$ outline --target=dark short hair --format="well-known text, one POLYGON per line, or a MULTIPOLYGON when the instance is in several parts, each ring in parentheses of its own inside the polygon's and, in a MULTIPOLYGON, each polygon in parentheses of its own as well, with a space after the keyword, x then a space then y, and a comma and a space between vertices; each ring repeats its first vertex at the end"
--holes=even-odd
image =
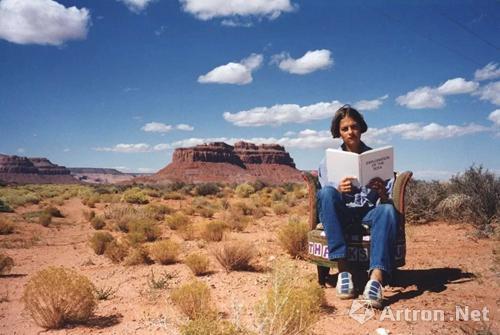
POLYGON ((363 117, 359 111, 347 104, 338 109, 335 114, 332 120, 331 125, 331 132, 333 137, 336 138, 340 137, 340 133, 339 129, 340 121, 344 118, 348 116, 354 119, 360 128, 362 134, 367 131, 368 127, 363 117))

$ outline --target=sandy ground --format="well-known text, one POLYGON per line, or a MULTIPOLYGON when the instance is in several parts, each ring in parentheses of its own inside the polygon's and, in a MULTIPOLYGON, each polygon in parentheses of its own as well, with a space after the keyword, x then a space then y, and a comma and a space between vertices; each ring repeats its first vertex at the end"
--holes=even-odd
MULTIPOLYGON (((166 266, 157 264, 151 265, 125 266, 112 264, 107 258, 95 255, 86 242, 94 231, 82 216, 84 208, 79 199, 70 199, 60 208, 65 217, 57 220, 52 227, 46 228, 22 218, 21 213, 37 210, 36 206, 18 209, 16 213, 0 215, 10 217, 16 224, 16 233, 9 235, 0 235, 0 252, 13 258, 16 264, 9 275, 0 276, 0 334, 35 334, 40 332, 50 334, 179 334, 179 325, 187 321, 168 300, 170 290, 195 277, 185 264, 180 263, 166 266), (25 310, 21 299, 24 285, 33 273, 50 265, 70 267, 89 277, 97 287, 112 287, 116 291, 110 299, 100 301, 94 317, 87 325, 72 325, 60 330, 45 331, 36 324, 25 310), (166 290, 152 290, 147 283, 152 270, 158 276, 165 272, 177 274, 166 290)), ((314 334, 376 334, 376 328, 383 328, 390 334, 475 334, 480 330, 489 329, 492 334, 499 334, 500 274, 500 250, 498 241, 473 238, 471 226, 437 222, 421 226, 407 226, 407 265, 400 270, 392 287, 386 287, 385 298, 390 310, 378 311, 366 322, 360 323, 349 315, 352 301, 341 301, 335 297, 335 289, 329 286, 325 290, 328 307, 324 308, 314 329, 314 334), (436 320, 428 321, 430 313, 434 313, 436 320), (472 317, 482 321, 473 321, 472 317)), ((199 278, 210 286, 218 309, 227 319, 255 330, 255 307, 264 295, 269 283, 267 272, 226 272, 212 259, 213 274, 199 278)), ((259 264, 265 268, 276 257, 285 255, 276 242, 276 229, 288 220, 288 215, 278 216, 271 214, 250 225, 245 233, 229 233, 228 239, 245 239, 253 242, 259 252, 259 264)), ((211 246, 194 241, 183 244, 183 256, 199 248, 208 254, 211 246)), ((314 274, 317 267, 305 261, 295 260, 305 274, 314 274)))

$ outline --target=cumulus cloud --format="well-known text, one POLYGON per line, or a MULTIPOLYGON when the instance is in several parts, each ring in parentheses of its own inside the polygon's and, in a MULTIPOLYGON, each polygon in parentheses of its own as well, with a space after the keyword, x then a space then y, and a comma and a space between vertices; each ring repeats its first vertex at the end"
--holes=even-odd
POLYGON ((130 153, 139 153, 150 152, 152 147, 148 144, 144 143, 138 143, 136 144, 118 144, 113 147, 100 147, 94 148, 95 151, 104 152, 109 152, 130 153))
POLYGON ((270 19, 274 19, 281 15, 284 12, 290 12, 294 10, 294 6, 290 2, 290 0, 254 0, 250 1, 246 0, 180 0, 183 10, 193 15, 197 18, 203 20, 207 20, 219 17, 246 16, 267 17, 270 19))
POLYGON ((172 130, 172 126, 170 125, 165 124, 157 122, 151 122, 146 124, 140 129, 146 132, 153 132, 162 133, 166 133, 172 130))
POLYGON ((391 134, 399 134, 403 139, 418 140, 432 140, 450 138, 458 137, 470 134, 488 131, 492 130, 490 128, 472 123, 464 126, 450 125, 443 126, 436 123, 431 123, 423 126, 421 123, 408 123, 406 124, 400 124, 386 128, 387 132, 391 134))
POLYGON ((233 84, 242 85, 248 84, 253 81, 252 72, 260 66, 263 60, 263 56, 259 54, 253 54, 237 63, 232 62, 215 68, 206 74, 198 77, 198 82, 201 83, 233 84))
POLYGON ((123 3, 127 6, 127 8, 133 12, 138 13, 145 9, 153 0, 116 0, 123 3))
POLYGON ((289 73, 302 75, 311 73, 315 71, 322 70, 326 69, 332 66, 334 62, 331 56, 331 51, 324 49, 321 50, 307 51, 303 56, 297 59, 293 59, 289 54, 285 53, 280 54, 272 56, 272 63, 276 63, 281 70, 289 73))
POLYGON ((491 62, 481 69, 476 70, 474 76, 475 80, 476 80, 480 81, 493 79, 500 78, 500 68, 498 68, 498 64, 496 63, 491 62))
POLYGON ((176 129, 186 131, 193 131, 194 129, 194 127, 186 124, 178 124, 176 127, 176 129))
POLYGON ((500 126, 500 109, 496 109, 496 110, 489 114, 488 119, 492 121, 496 126, 500 126))
POLYGON ((22 44, 60 45, 69 40, 85 39, 87 34, 90 23, 90 16, 89 12, 86 8, 66 7, 52 0, 2 0, 0 3, 0 38, 13 43, 22 44))
POLYGON ((388 94, 373 100, 361 100, 357 102, 355 102, 353 106, 357 109, 363 111, 375 110, 377 109, 383 104, 384 100, 388 98, 388 94))
POLYGON ((478 82, 471 81, 467 81, 463 78, 459 78, 451 79, 447 81, 439 87, 437 89, 438 92, 443 95, 448 95, 461 94, 470 93, 476 90, 479 86, 478 82))
POLYGON ((498 82, 493 82, 488 84, 483 87, 480 88, 476 93, 480 96, 480 100, 486 100, 498 106, 500 106, 500 81, 496 81, 498 82))
POLYGON ((270 125, 279 125, 287 123, 302 123, 313 120, 318 120, 332 117, 337 109, 344 105, 337 100, 330 102, 320 102, 312 105, 302 106, 295 104, 280 104, 269 107, 258 107, 248 110, 235 113, 225 112, 223 116, 225 120, 232 123, 237 126, 244 127, 254 127, 270 125))

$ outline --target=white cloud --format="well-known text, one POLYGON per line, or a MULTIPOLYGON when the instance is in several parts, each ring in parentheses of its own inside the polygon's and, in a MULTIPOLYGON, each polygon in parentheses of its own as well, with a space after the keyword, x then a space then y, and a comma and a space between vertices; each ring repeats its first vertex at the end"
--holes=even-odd
POLYGON ((388 98, 388 94, 373 100, 361 100, 357 102, 352 105, 357 109, 363 111, 375 110, 377 109, 383 104, 384 100, 388 98))
POLYGON ((197 18, 203 20, 207 20, 218 17, 245 16, 267 17, 271 19, 277 18, 282 12, 291 12, 294 8, 289 0, 204 0, 180 0, 183 10, 193 15, 197 18))
POLYGON ((251 54, 250 56, 244 59, 239 63, 232 62, 215 68, 206 74, 198 77, 198 82, 202 83, 235 84, 240 85, 248 84, 253 81, 252 72, 260 66, 263 60, 263 56, 259 54, 251 54))
POLYGON ((171 145, 166 143, 162 143, 154 146, 151 151, 165 151, 171 149, 172 149, 171 145))
POLYGON ((194 127, 186 124, 178 124, 176 127, 176 129, 186 131, 193 131, 194 129, 194 127))
POLYGON ((140 167, 136 170, 140 173, 151 173, 156 171, 155 169, 144 167, 140 167))
POLYGON ((343 104, 336 100, 331 102, 320 102, 312 105, 302 106, 295 104, 287 104, 275 105, 271 107, 258 107, 245 111, 234 113, 225 112, 223 116, 225 120, 232 123, 237 126, 246 127, 253 127, 271 125, 279 125, 287 123, 302 123, 313 120, 317 120, 331 118, 334 114, 343 104))
POLYGON ((493 82, 488 84, 485 86, 480 88, 476 93, 480 96, 480 100, 486 100, 496 105, 500 105, 500 81, 496 81, 498 82, 493 82))
POLYGON ((474 78, 479 81, 500 78, 500 68, 497 68, 499 64, 491 62, 484 67, 475 71, 474 78))
POLYGON ((289 72, 289 73, 302 75, 311 73, 315 71, 320 70, 326 69, 332 66, 334 62, 331 56, 331 51, 324 49, 321 50, 307 51, 303 56, 297 59, 293 59, 289 54, 285 53, 280 54, 272 56, 272 63, 276 63, 282 71, 289 72))
POLYGON ((438 92, 443 95, 448 95, 461 94, 470 93, 474 91, 479 87, 479 83, 472 81, 467 81, 463 78, 458 77, 460 78, 456 78, 448 80, 443 84, 439 87, 437 89, 438 92))
POLYGON ((252 22, 248 20, 234 19, 225 19, 221 21, 221 23, 223 26, 234 27, 246 27, 246 28, 254 26, 252 22))
POLYGON ((23 148, 21 147, 17 149, 17 152, 23 154, 21 153, 25 153, 27 151, 23 148))
POLYGON ((492 121, 496 126, 500 126, 500 109, 496 109, 496 110, 489 114, 488 119, 492 121))
POLYGON ((162 133, 166 133, 172 130, 172 126, 158 122, 151 122, 146 124, 140 129, 146 132, 153 132, 162 133))
POLYGON ((79 9, 75 7, 66 7, 52 0, 2 0, 0 3, 0 38, 13 43, 24 44, 60 45, 69 40, 84 39, 86 38, 90 21, 89 11, 85 8, 79 9))
POLYGON ((130 153, 139 153, 150 152, 151 148, 149 144, 143 143, 140 143, 136 144, 118 144, 113 147, 100 147, 94 148, 95 151, 104 152, 109 152, 130 153))
POLYGON ((145 9, 153 0, 116 0, 123 3, 127 6, 127 8, 130 10, 136 13, 138 13, 145 9))
POLYGON ((400 124, 386 128, 387 132, 391 134, 399 134, 403 139, 418 140, 434 140, 439 139, 452 138, 480 132, 490 131, 490 128, 472 123, 464 126, 450 125, 443 126, 436 123, 432 123, 425 125, 418 123, 410 123, 406 124, 400 124))
POLYGON ((405 106, 412 109, 435 108, 441 108, 445 106, 445 101, 443 97, 436 89, 427 86, 416 89, 396 98, 396 102, 400 105, 405 106))

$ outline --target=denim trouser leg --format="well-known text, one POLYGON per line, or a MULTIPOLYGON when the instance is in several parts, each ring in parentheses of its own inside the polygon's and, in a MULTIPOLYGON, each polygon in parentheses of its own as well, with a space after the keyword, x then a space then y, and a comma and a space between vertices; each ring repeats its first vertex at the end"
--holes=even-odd
POLYGON ((397 231, 398 219, 396 210, 392 204, 380 204, 371 210, 364 216, 362 221, 371 227, 371 243, 369 271, 376 269, 381 269, 390 275, 394 267, 395 246, 397 235, 397 231))
POLYGON ((328 244, 329 258, 330 260, 334 260, 346 257, 347 247, 344 238, 341 219, 342 209, 345 205, 340 192, 331 186, 327 186, 319 190, 317 194, 317 204, 319 216, 319 219, 323 225, 328 244))

